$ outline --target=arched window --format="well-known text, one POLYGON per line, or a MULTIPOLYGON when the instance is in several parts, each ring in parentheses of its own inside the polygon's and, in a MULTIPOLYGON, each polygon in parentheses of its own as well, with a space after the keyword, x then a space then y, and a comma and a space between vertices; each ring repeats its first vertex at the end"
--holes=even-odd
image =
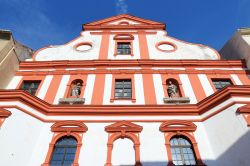
POLYGON ((71 136, 64 136, 58 140, 54 146, 54 147, 51 160, 50 162, 50 166, 71 166, 71 164, 73 164, 75 157, 77 145, 77 142, 75 138, 71 136))
POLYGON ((182 97, 180 90, 178 81, 172 78, 168 79, 166 81, 168 96, 168 97, 173 98, 177 98, 182 97))
POLYGON ((182 165, 196 165, 196 157, 195 157, 192 145, 185 137, 181 136, 176 136, 172 138, 171 137, 170 144, 171 152, 172 156, 172 160, 173 164, 177 166, 182 165))

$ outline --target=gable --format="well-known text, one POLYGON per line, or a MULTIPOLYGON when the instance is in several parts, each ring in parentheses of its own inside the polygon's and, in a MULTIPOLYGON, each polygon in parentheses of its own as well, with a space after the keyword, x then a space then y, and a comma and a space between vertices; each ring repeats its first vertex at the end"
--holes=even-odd
POLYGON ((135 29, 139 28, 146 29, 165 29, 165 24, 158 22, 153 21, 144 19, 126 14, 123 14, 119 15, 108 18, 93 22, 89 23, 83 25, 83 29, 88 30, 92 29, 96 30, 105 29, 135 29))

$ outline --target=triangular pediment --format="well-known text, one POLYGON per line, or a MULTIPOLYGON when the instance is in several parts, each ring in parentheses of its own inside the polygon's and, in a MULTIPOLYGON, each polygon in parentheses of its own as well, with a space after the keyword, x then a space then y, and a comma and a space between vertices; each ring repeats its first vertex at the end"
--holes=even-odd
POLYGON ((150 20, 144 19, 130 15, 126 14, 123 14, 119 15, 111 17, 97 21, 85 24, 83 26, 84 29, 116 29, 116 28, 121 29, 125 29, 142 28, 152 29, 156 28, 161 29, 165 29, 165 24, 158 22, 150 20))
POLYGON ((106 127, 105 126, 105 131, 110 132, 119 132, 123 131, 130 132, 140 132, 142 129, 142 127, 138 125, 131 122, 125 121, 120 121, 122 122, 118 122, 110 125, 106 127))

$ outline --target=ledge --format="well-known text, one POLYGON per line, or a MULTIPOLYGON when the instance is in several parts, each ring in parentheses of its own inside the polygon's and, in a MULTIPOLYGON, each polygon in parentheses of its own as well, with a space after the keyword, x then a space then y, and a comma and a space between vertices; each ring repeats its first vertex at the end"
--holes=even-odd
MULTIPOLYGON (((104 116, 109 115, 153 115, 201 115, 225 101, 231 98, 235 97, 246 98, 250 98, 250 85, 232 85, 221 89, 223 90, 218 91, 195 104, 180 104, 176 105, 172 104, 164 104, 156 105, 158 104, 146 105, 126 105, 128 104, 120 105, 112 105, 76 104, 71 105, 69 104, 62 104, 56 105, 50 104, 45 101, 38 98, 39 97, 34 96, 23 90, 0 90, 0 103, 8 102, 8 105, 0 105, 1 108, 15 108, 22 109, 14 103, 19 102, 32 108, 47 116, 62 115, 84 115, 93 116, 100 115, 104 116)), ((232 101, 227 107, 233 104, 238 103, 245 104, 249 104, 249 101, 232 101)))
POLYGON ((69 105, 76 104, 84 104, 85 102, 85 98, 60 98, 59 100, 59 104, 71 104, 69 105))
POLYGON ((168 98, 163 98, 164 102, 164 103, 173 104, 181 104, 184 103, 182 104, 190 103, 190 101, 189 97, 184 97, 174 98, 166 97, 168 98))

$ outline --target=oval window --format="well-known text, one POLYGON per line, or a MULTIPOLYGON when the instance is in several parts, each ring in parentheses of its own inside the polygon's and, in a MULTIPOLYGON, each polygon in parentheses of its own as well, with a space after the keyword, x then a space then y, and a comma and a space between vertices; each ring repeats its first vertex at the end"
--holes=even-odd
POLYGON ((156 46, 157 49, 164 52, 172 52, 176 50, 177 48, 175 44, 168 42, 160 42, 162 43, 158 43, 156 46))
POLYGON ((75 48, 77 51, 81 51, 82 52, 90 50, 92 47, 93 46, 89 43, 80 43, 76 45, 75 48))

